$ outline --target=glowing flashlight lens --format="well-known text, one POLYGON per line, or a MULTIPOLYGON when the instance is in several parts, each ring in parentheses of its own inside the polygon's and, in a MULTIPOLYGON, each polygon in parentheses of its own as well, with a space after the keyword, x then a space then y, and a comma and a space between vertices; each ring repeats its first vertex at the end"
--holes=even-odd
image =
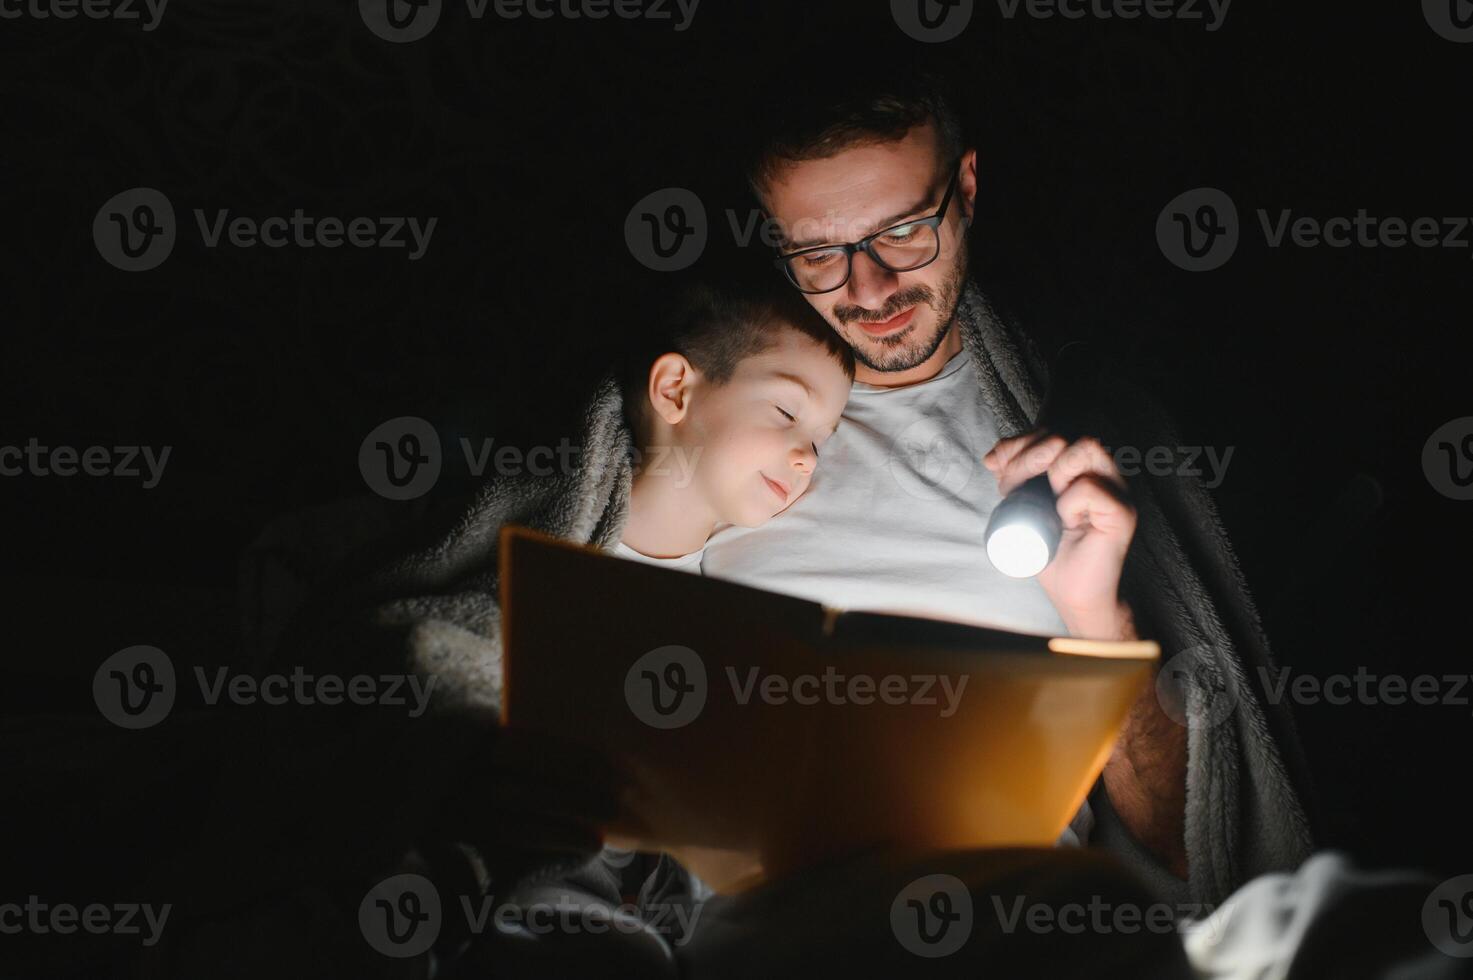
POLYGON ((1035 576, 1045 568, 1050 558, 1050 546, 1036 529, 1023 522, 1018 522, 996 528, 988 538, 986 544, 988 557, 998 570, 1011 577, 1024 578, 1035 576))

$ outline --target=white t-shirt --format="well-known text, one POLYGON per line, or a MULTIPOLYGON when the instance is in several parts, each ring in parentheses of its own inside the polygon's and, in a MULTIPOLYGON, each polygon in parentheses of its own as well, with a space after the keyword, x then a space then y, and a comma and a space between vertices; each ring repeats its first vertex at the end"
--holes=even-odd
MULTIPOLYGON (((970 354, 964 350, 951 357, 933 379, 903 388, 883 388, 855 382, 838 430, 824 445, 809 490, 786 510, 757 529, 721 525, 705 545, 702 572, 706 575, 815 600, 834 607, 931 615, 1034 634, 1069 635, 1061 618, 1036 579, 1014 579, 995 570, 986 555, 983 535, 992 510, 1001 499, 995 477, 980 460, 999 441, 995 423, 980 395, 980 383, 970 354)), ((1095 822, 1087 802, 1059 840, 1062 845, 1087 841, 1095 822)))
POLYGON ((953 356, 931 380, 901 388, 882 388, 855 382, 838 430, 823 446, 809 491, 783 512, 757 529, 720 525, 704 548, 703 574, 815 600, 837 608, 891 611, 961 620, 1032 634, 1068 635, 1063 622, 1036 579, 1014 579, 995 570, 986 556, 983 537, 990 514, 1000 499, 995 478, 980 460, 999 441, 995 424, 981 397, 975 365, 965 350, 953 356))
POLYGON ((661 567, 697 574, 701 574, 701 565, 704 549, 698 550, 687 555, 668 558, 663 558, 648 556, 633 549, 620 541, 615 546, 612 552, 615 556, 661 567))

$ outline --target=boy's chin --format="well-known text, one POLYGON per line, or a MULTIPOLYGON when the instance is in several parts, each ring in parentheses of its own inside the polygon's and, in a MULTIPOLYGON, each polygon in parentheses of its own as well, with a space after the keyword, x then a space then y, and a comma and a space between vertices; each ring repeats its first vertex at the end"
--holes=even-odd
POLYGON ((775 498, 772 504, 765 509, 759 505, 751 505, 741 508, 743 512, 736 517, 727 518, 728 523, 745 527, 757 527, 768 522, 790 508, 802 495, 801 493, 794 497, 786 504, 779 504, 775 498))
POLYGON ((731 508, 732 512, 723 519, 728 523, 736 526, 752 528, 758 527, 770 520, 785 508, 778 506, 775 500, 773 504, 767 508, 755 503, 745 503, 731 508))

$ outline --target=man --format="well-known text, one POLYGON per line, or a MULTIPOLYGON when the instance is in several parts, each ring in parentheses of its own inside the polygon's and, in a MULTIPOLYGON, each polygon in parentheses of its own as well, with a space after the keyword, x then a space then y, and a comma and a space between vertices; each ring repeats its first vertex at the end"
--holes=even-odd
MULTIPOLYGON (((1164 662, 1189 669, 1183 725, 1167 716, 1153 686, 1143 693, 1075 831, 1114 850, 1159 893, 1181 901, 1216 902, 1253 874, 1295 867, 1311 848, 1307 820, 1283 759, 1298 760, 1286 720, 1266 717, 1248 682, 1250 668, 1268 661, 1266 645, 1211 506, 1196 484, 1155 489, 1127 483, 1098 439, 1069 440, 1036 426, 1042 373, 1028 343, 998 318, 968 277, 967 239, 979 181, 976 150, 965 147, 955 112, 927 79, 914 79, 805 106, 792 99, 749 170, 752 189, 783 235, 778 265, 853 349, 859 370, 847 409, 808 494, 763 528, 720 528, 707 545, 702 572, 850 608, 898 609, 991 623, 1021 631, 1121 640, 1144 635, 1162 642, 1164 662), (983 548, 986 520, 1003 495, 1040 472, 1048 474, 1066 530, 1056 558, 1035 580, 1009 579, 993 569, 983 548), (1236 699, 1226 722, 1223 698, 1236 699)), ((1145 440, 1147 424, 1166 431, 1149 405, 1133 416, 1122 397, 1120 414, 1132 437, 1145 440)), ((1136 445, 1176 445, 1164 435, 1136 445)))
MULTIPOLYGON (((934 870, 976 893, 1061 905, 1109 895, 1117 907, 1218 902, 1255 874, 1295 868, 1311 848, 1307 825, 1284 759, 1295 760, 1287 728, 1267 713, 1247 681, 1268 659, 1266 646, 1209 502, 1197 484, 1175 479, 1155 488, 1123 479, 1100 443, 1035 430, 1043 381, 1027 347, 968 281, 966 234, 978 185, 977 162, 946 103, 922 86, 855 98, 779 128, 752 174, 759 198, 789 234, 782 270, 855 352, 859 378, 808 492, 761 529, 721 528, 705 547, 703 571, 844 605, 911 609, 1041 632, 1157 639, 1170 662, 1193 654, 1181 724, 1164 714, 1152 687, 1140 700, 1075 832, 1121 857, 1142 881, 1126 880, 1099 854, 1042 850, 863 855, 744 895, 712 898, 690 944, 680 949, 685 975, 782 975, 845 951, 859 965, 901 955, 889 917, 897 891, 934 870), (1050 475, 1068 531, 1053 565, 1036 580, 1009 580, 992 570, 981 543, 987 517, 1006 492, 1042 471, 1050 475)), ((439 779, 423 841, 475 842, 486 860, 462 892, 493 884, 521 904, 570 902, 608 912, 621 902, 623 878, 642 878, 642 899, 704 901, 680 868, 663 859, 649 876, 587 860, 614 795, 595 765, 574 766, 552 749, 491 732, 500 691, 495 532, 507 520, 610 549, 621 538, 632 472, 614 393, 589 405, 582 446, 589 465, 560 478, 484 488, 444 539, 391 564, 387 573, 312 619, 294 646, 317 658, 336 647, 360 670, 377 658, 437 676, 447 725, 468 718, 467 733, 433 750, 445 771, 476 772, 475 778, 439 779)), ((1182 959, 1174 934, 1068 936, 980 924, 968 946, 978 963, 1044 963, 1103 965, 1110 946, 1120 957, 1182 959)), ((674 969, 669 940, 647 929, 628 940, 521 942, 529 937, 488 934, 466 954, 496 965, 555 960, 564 974, 574 956, 624 976, 618 956, 674 969)), ((1112 389, 1111 409, 1137 446, 1177 444, 1155 413, 1112 389)), ((459 848, 441 848, 428 860, 435 877, 454 876, 459 848)), ((797 402, 782 408, 802 420, 818 406, 797 402)), ((1164 969, 1121 969, 1114 973, 1162 976, 1164 969)), ((1102 417, 1098 436, 1114 436, 1102 417)))

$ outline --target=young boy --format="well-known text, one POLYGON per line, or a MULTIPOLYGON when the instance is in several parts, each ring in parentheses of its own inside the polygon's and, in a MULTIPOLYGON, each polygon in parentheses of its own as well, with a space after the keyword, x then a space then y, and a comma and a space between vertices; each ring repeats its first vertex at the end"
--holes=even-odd
MULTIPOLYGON (((855 371, 851 350, 796 292, 777 286, 719 287, 702 283, 682 289, 668 306, 655 340, 629 352, 617 372, 617 390, 594 395, 585 423, 584 448, 593 447, 592 474, 562 493, 580 504, 555 510, 600 516, 553 529, 562 536, 599 546, 622 558, 699 574, 704 543, 719 523, 756 527, 780 513, 807 490, 826 440, 836 430, 855 371), (621 490, 625 454, 633 457, 627 500, 621 490), (620 404, 618 433, 609 433, 608 405, 620 404)), ((520 905, 597 904, 611 910, 635 901, 643 923, 624 922, 625 940, 606 952, 617 958, 623 949, 683 941, 710 890, 669 856, 609 848, 575 869, 564 862, 524 881, 511 898, 520 905)), ((537 823, 539 806, 553 812, 546 796, 519 824, 537 823)), ((509 952, 499 942, 492 960, 509 952)))
MULTIPOLYGON (((501 527, 512 523, 628 558, 698 572, 704 542, 718 524, 758 525, 782 511, 807 489, 825 441, 837 426, 855 373, 851 351, 798 294, 775 281, 768 286, 693 287, 676 291, 657 343, 628 358, 625 369, 602 379, 584 405, 575 461, 556 470, 500 474, 477 487, 470 501, 436 512, 409 540, 376 541, 344 565, 340 582, 300 617, 283 640, 275 667, 303 664, 317 674, 411 674, 434 684, 427 711, 417 719, 390 710, 365 713, 350 734, 354 744, 389 747, 353 757, 372 761, 373 772, 346 782, 380 787, 391 805, 369 825, 382 843, 361 858, 364 890, 389 874, 412 869, 435 882, 447 909, 474 892, 527 900, 568 887, 612 910, 634 889, 652 904, 697 896, 701 889, 670 859, 600 852, 599 815, 607 803, 597 765, 544 739, 499 726, 502 685, 498 556, 501 527), (400 856, 394 848, 411 839, 415 853, 400 856)), ((335 757, 328 773, 309 769, 322 754, 303 753, 289 740, 282 757, 302 760, 298 783, 328 791, 343 784, 335 757)), ((476 944, 501 971, 520 946, 489 928, 476 944)), ((241 787, 242 798, 272 799, 273 785, 241 787)), ((450 955, 460 939, 447 925, 438 954, 450 955)), ((342 920, 356 927, 359 890, 342 920)))
POLYGON ((837 426, 855 373, 852 351, 800 296, 782 288, 734 290, 702 285, 688 288, 677 303, 651 358, 648 349, 629 358, 621 379, 626 422, 639 450, 628 503, 628 519, 613 553, 627 558, 698 573, 704 542, 719 523, 756 527, 785 509, 808 489, 824 443, 837 426))

